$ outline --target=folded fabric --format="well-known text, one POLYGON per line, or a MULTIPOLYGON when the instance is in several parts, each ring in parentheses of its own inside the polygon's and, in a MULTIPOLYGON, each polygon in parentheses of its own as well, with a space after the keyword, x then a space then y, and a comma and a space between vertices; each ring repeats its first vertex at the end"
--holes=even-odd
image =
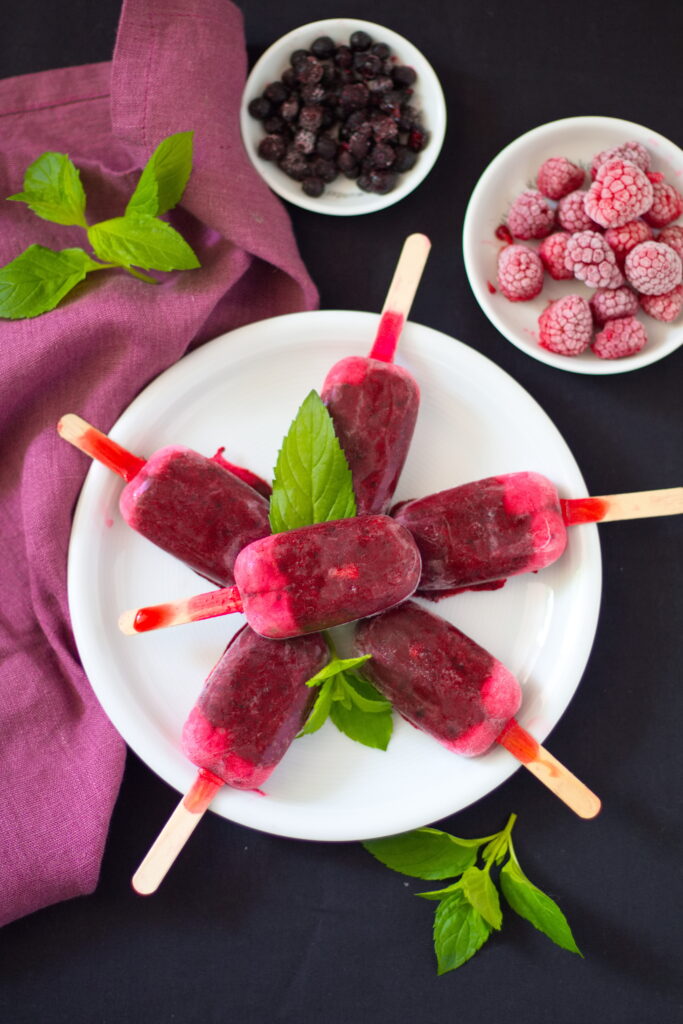
MULTIPOLYGON (((121 215, 147 157, 165 136, 184 129, 195 131, 194 169, 180 207, 169 216, 197 252, 202 269, 166 274, 160 286, 147 285, 119 271, 98 273, 79 286, 53 311, 33 320, 0 321, 0 433, 3 455, 0 473, 0 743, 0 924, 62 899, 91 892, 96 885, 109 819, 123 769, 124 745, 99 706, 80 665, 69 623, 66 587, 67 550, 73 510, 87 467, 82 456, 56 437, 55 425, 61 413, 74 410, 105 430, 149 381, 202 341, 251 321, 315 306, 316 293, 297 252, 287 214, 252 169, 239 142, 238 109, 247 67, 241 13, 226 0, 196 0, 182 11, 159 0, 130 0, 124 5, 113 62, 41 73, 0 82, 1 151, 0 196, 20 192, 26 166, 47 150, 68 153, 81 172, 88 199, 89 221, 121 215)), ((81 230, 40 220, 21 203, 0 202, 0 264, 6 264, 34 242, 56 249, 85 244, 81 230)))

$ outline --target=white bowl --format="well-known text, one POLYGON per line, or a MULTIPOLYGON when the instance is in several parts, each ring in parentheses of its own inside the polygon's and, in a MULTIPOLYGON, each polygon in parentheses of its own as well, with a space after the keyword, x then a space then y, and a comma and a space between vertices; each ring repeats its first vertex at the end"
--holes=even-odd
POLYGON ((270 46, 255 64, 247 80, 241 104, 240 119, 242 138, 248 155, 253 165, 272 190, 287 201, 310 211, 339 216, 371 213, 395 204, 415 189, 425 178, 433 166, 441 149, 446 129, 446 106, 440 83, 432 67, 419 50, 403 37, 387 28, 367 21, 350 18, 332 18, 306 24, 287 33, 270 46), (422 112, 429 139, 414 168, 400 176, 396 188, 384 196, 360 191, 355 181, 340 176, 326 187, 322 197, 312 199, 302 191, 301 184, 289 178, 277 165, 258 156, 257 147, 264 135, 262 124, 248 114, 248 105, 251 100, 261 95, 268 84, 279 79, 283 71, 288 67, 291 54, 296 49, 308 49, 317 37, 328 35, 338 44, 347 43, 351 33, 364 30, 377 42, 385 42, 401 63, 413 67, 417 74, 412 103, 422 112))
POLYGON ((538 317, 549 301, 576 292, 588 298, 594 292, 577 280, 557 281, 546 275, 542 292, 532 301, 511 303, 498 291, 491 293, 487 282, 496 283, 497 258, 502 244, 495 238, 495 230, 504 220, 509 205, 520 192, 531 186, 542 163, 551 156, 563 156, 588 166, 595 153, 633 139, 645 145, 652 155, 652 169, 663 173, 668 181, 679 186, 683 170, 683 152, 670 141, 646 127, 618 119, 594 116, 582 116, 555 121, 529 131, 504 148, 485 170, 473 191, 465 216, 463 238, 465 268, 474 294, 487 317, 508 340, 532 357, 560 369, 587 374, 612 374, 634 370, 652 363, 671 353, 683 343, 683 321, 668 324, 654 320, 642 312, 638 314, 648 333, 648 343, 638 354, 618 359, 605 360, 595 356, 590 350, 573 357, 559 355, 541 348, 538 343, 538 317))

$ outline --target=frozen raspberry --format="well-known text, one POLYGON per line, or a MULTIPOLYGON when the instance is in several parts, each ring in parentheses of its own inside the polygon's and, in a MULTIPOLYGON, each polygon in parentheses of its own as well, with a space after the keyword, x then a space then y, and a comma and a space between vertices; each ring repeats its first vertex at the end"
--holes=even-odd
POLYGON ((583 183, 585 175, 584 170, 564 157, 551 157, 542 164, 537 176, 537 187, 543 195, 553 200, 558 200, 575 190, 580 188, 583 183))
POLYGON ((669 292, 659 295, 643 295, 640 300, 642 308, 647 314, 657 320, 668 322, 674 321, 680 314, 683 307, 683 284, 679 284, 669 292))
POLYGON ((618 265, 622 267, 627 253, 638 244, 653 237, 653 233, 649 226, 641 219, 629 221, 619 227, 608 228, 603 236, 614 252, 618 265))
POLYGON ((557 217, 559 225, 565 230, 571 233, 586 230, 599 230, 599 226, 588 215, 585 211, 584 202, 587 192, 577 190, 562 198, 559 202, 557 209, 557 217))
POLYGON ((594 288, 615 288, 623 284, 623 277, 617 265, 614 253, 601 234, 593 231, 582 231, 570 236, 566 247, 565 266, 579 280, 594 288))
POLYGON ((565 262, 566 246, 571 235, 566 231, 555 232, 542 240, 538 251, 539 255, 546 269, 555 280, 572 279, 573 271, 566 269, 565 262))
POLYGON ((616 319, 609 320, 601 332, 597 334, 592 346, 593 351, 598 357, 607 359, 620 358, 635 354, 643 348, 647 341, 647 334, 642 324, 633 315, 616 319))
POLYGON ((626 160, 633 163, 646 173, 650 168, 650 155, 646 148, 641 144, 635 141, 631 141, 598 153, 593 159, 591 166, 591 177, 595 180, 599 168, 609 160, 616 159, 626 160))
POLYGON ((657 241, 647 241, 638 245, 628 253, 625 262, 625 272, 627 279, 634 289, 644 295, 661 295, 669 292, 680 283, 683 275, 683 265, 680 256, 671 248, 665 244, 657 241))
POLYGON ((507 217, 507 225, 513 236, 524 240, 545 237, 550 233, 553 227, 555 216, 554 210, 542 194, 535 190, 526 190, 519 195, 510 206, 507 217))
POLYGON ((511 245, 501 251, 498 261, 498 281, 501 292, 510 301, 525 301, 536 297, 541 291, 543 284, 543 266, 537 253, 529 247, 521 245, 511 245))
POLYGON ((635 315, 639 306, 638 297, 626 286, 613 289, 598 289, 589 301, 590 306, 595 322, 600 326, 612 319, 635 315))
POLYGON ((649 210, 643 214, 644 220, 653 227, 660 228, 667 226, 680 217, 683 212, 683 195, 673 186, 664 181, 658 181, 653 184, 653 202, 649 210))
POLYGON ((620 159, 612 159, 600 165, 595 180, 586 194, 585 201, 585 209, 587 214, 604 228, 618 227, 643 214, 651 207, 653 199, 653 186, 644 171, 634 164, 620 159))
POLYGON ((593 320, 588 302, 582 296, 571 294, 551 303, 539 317, 539 342, 542 347, 558 354, 573 356, 585 351, 591 343, 593 332, 593 320))
POLYGON ((666 226, 659 234, 657 241, 667 245, 676 251, 683 261, 683 226, 677 225, 666 226))

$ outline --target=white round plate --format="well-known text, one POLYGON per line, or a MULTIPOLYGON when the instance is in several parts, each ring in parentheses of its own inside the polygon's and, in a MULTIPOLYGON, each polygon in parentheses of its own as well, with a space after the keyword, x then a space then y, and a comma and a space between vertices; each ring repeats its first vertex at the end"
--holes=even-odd
POLYGON ((271 45, 255 64, 247 80, 241 104, 240 119, 242 138, 248 155, 254 167, 274 192, 293 204, 313 212, 341 216, 371 213, 393 205, 411 192, 424 180, 436 161, 444 140, 446 124, 446 106, 443 92, 435 72, 421 52, 409 41, 394 31, 374 23, 352 18, 332 18, 306 24, 289 32, 271 45), (347 44, 351 33, 361 30, 365 31, 377 42, 387 43, 400 63, 413 67, 418 75, 411 102, 423 115, 423 120, 430 137, 414 168, 400 176, 396 188, 385 195, 362 192, 354 181, 341 176, 327 186, 321 198, 311 198, 302 191, 301 184, 288 177, 277 165, 258 156, 257 147, 264 135, 262 124, 248 114, 248 104, 262 93, 267 85, 278 80, 290 61, 291 53, 297 49, 308 49, 315 39, 324 35, 330 36, 337 45, 347 44))
MULTIPOLYGON (((196 773, 180 752, 181 727, 209 672, 244 619, 235 615, 134 637, 121 635, 116 624, 121 610, 203 592, 207 585, 187 568, 128 528, 117 510, 122 481, 100 465, 93 465, 82 490, 74 522, 69 557, 69 598, 74 631, 84 666, 101 704, 126 741, 157 774, 183 793, 196 773)), ((379 320, 371 313, 324 311, 284 316, 249 325, 208 343, 164 373, 138 396, 111 431, 112 438, 143 456, 164 445, 181 442, 209 455, 225 444, 227 457, 269 478, 280 443, 306 394, 320 385, 333 362, 351 354, 367 354, 379 320)), ((500 747, 475 760, 461 759, 395 715, 395 732, 386 753, 351 742, 328 721, 318 733, 295 741, 266 784, 267 797, 226 788, 217 795, 212 808, 226 818, 274 834, 314 840, 358 840, 405 831, 445 817, 485 795, 511 775, 518 763, 500 747)), ((401 340, 399 361, 414 374, 423 393, 418 425, 396 500, 423 495, 487 475, 528 469, 552 477, 563 496, 584 496, 586 487, 569 449, 545 413, 513 379, 474 350, 434 330, 408 322, 401 340)), ((468 592, 429 606, 465 630, 516 673, 525 691, 520 721, 542 742, 566 707, 580 680, 595 635, 601 586, 598 533, 593 525, 573 528, 567 552, 557 564, 537 574, 516 577, 496 592, 468 592)), ((581 748, 578 742, 573 769, 581 771, 581 748)))
MULTIPOLYGON (((532 357, 559 369, 586 374, 614 374, 639 369, 666 356, 683 344, 683 320, 666 325, 639 311, 638 318, 645 325, 649 341, 638 354, 620 359, 600 359, 589 350, 578 356, 568 357, 547 351, 538 345, 538 318, 549 302, 571 293, 589 298, 594 292, 577 280, 556 281, 546 274, 542 291, 535 300, 511 303, 498 290, 492 294, 487 283, 496 284, 498 254, 503 244, 495 238, 495 230, 504 220, 510 204, 524 189, 532 187, 541 164, 551 156, 564 156, 589 168, 592 157, 603 150, 633 139, 645 145, 652 155, 652 170, 662 172, 670 183, 681 189, 683 177, 683 151, 664 137, 641 125, 609 117, 583 116, 555 121, 538 127, 517 138, 498 154, 481 176, 471 196, 466 213, 463 231, 464 262, 469 281, 476 298, 487 317, 508 340, 532 357)), ((584 188, 590 183, 588 172, 584 188)), ((536 247, 538 242, 524 243, 536 247)))

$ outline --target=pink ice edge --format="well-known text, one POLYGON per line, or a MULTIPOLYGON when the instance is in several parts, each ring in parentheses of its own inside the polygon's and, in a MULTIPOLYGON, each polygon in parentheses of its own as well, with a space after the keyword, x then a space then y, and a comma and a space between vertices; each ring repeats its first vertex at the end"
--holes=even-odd
POLYGON ((192 710, 183 728, 182 737, 182 749, 190 761, 198 767, 211 771, 229 785, 235 788, 247 790, 257 789, 269 778, 274 766, 258 766, 230 751, 231 739, 230 731, 226 728, 213 726, 196 705, 192 710))

